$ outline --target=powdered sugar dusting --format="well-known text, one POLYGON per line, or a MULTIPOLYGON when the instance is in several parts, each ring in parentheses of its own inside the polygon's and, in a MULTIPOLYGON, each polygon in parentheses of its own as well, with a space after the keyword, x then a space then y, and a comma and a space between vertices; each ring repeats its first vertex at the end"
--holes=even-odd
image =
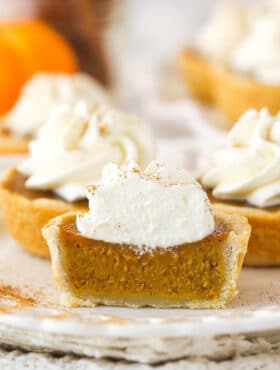
POLYGON ((33 299, 35 303, 51 305, 55 307, 58 303, 58 291, 52 279, 50 261, 31 256, 20 248, 7 234, 1 220, 0 225, 0 289, 3 288, 2 294, 4 291, 8 292, 7 287, 11 289, 16 289, 18 293, 21 297, 33 299))

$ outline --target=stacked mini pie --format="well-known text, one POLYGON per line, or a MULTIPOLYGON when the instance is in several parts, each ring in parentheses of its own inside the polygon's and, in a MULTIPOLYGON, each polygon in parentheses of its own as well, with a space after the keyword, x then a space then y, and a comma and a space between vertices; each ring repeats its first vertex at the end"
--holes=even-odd
POLYGON ((267 4, 262 6, 247 6, 240 4, 227 4, 218 9, 200 32, 192 45, 184 50, 180 59, 180 66, 183 75, 194 96, 201 100, 213 103, 229 117, 231 124, 236 120, 246 111, 251 108, 259 110, 263 107, 268 107, 271 113, 276 114, 280 109, 280 12, 279 7, 267 4))

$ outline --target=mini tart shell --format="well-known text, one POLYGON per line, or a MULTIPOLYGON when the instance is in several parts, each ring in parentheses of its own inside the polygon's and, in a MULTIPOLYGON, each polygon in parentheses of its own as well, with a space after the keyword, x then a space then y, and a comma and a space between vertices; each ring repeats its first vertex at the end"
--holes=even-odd
POLYGON ((201 58, 199 54, 194 51, 190 49, 185 49, 182 53, 181 57, 179 60, 179 66, 182 75, 188 86, 191 90, 193 96, 205 102, 212 102, 212 87, 213 83, 212 74, 212 69, 208 62, 205 59, 201 58))
POLYGON ((217 212, 223 212, 232 215, 237 215, 246 217, 251 227, 251 235, 248 246, 248 251, 245 257, 245 264, 251 266, 275 266, 280 265, 280 208, 276 209, 262 209, 248 206, 229 204, 216 199, 210 196, 213 208, 217 212))
POLYGON ((28 141, 20 139, 13 138, 12 136, 4 133, 0 127, 0 155, 11 155, 24 154, 28 153, 28 141))
POLYGON ((52 218, 70 211, 85 210, 85 207, 77 207, 76 205, 57 199, 43 198, 29 199, 18 193, 6 188, 5 185, 16 171, 16 168, 11 168, 6 173, 0 184, 0 205, 5 223, 11 235, 19 244, 22 248, 35 255, 41 257, 50 258, 49 249, 41 233, 41 228, 52 218))
MULTIPOLYGON (((236 285, 246 251, 250 232, 250 227, 246 218, 235 215, 231 216, 217 211, 214 215, 228 228, 224 238, 218 233, 213 239, 222 261, 212 261, 211 267, 218 270, 221 262, 224 270, 222 270, 223 282, 215 299, 210 293, 218 282, 214 281, 214 287, 203 280, 208 276, 206 272, 209 267, 207 261, 208 255, 207 242, 211 242, 209 237, 197 242, 173 247, 169 249, 159 247, 152 251, 147 251, 140 256, 133 246, 102 242, 81 237, 85 242, 78 241, 79 235, 77 230, 77 240, 65 244, 61 231, 64 225, 75 224, 77 213, 64 214, 50 221, 41 231, 47 241, 51 251, 53 276, 61 291, 61 304, 68 307, 81 306, 94 306, 98 304, 113 305, 134 307, 149 306, 160 308, 175 307, 206 308, 222 308, 236 293, 236 285), (209 299, 203 293, 200 298, 187 298, 189 294, 194 293, 186 288, 185 297, 181 295, 174 298, 172 291, 176 290, 177 274, 173 275, 175 270, 168 268, 170 259, 175 259, 173 267, 182 272, 187 270, 190 274, 189 288, 194 290, 192 280, 209 290, 209 299), (202 250, 202 260, 199 267, 193 266, 194 255, 188 256, 189 248, 202 250), (164 280, 163 288, 159 288, 159 292, 154 292, 153 288, 146 286, 147 280, 153 282, 160 281, 164 280), (127 285, 132 281, 138 281, 131 294, 127 293, 127 285), (161 264, 161 255, 166 255, 167 264, 161 264), (90 289, 91 279, 95 287, 100 293, 90 289), (117 285, 116 290, 112 294, 112 281, 117 285), (95 262, 99 266, 108 266, 108 272, 105 268, 95 268, 95 262), (68 261, 70 254, 74 260, 74 265, 68 261), (185 259, 181 254, 185 247, 185 259), (87 289, 86 295, 79 289, 87 289), (72 281, 75 276, 78 281, 72 281), (136 290, 140 287, 141 293, 136 290), (78 269, 78 274, 74 269, 78 269), (164 273, 168 269, 167 275, 164 273), (107 289, 111 293, 106 293, 107 289), (200 278, 196 278, 197 274, 200 278)), ((183 279, 187 279, 186 275, 183 279)))
POLYGON ((212 102, 229 118, 232 123, 236 121, 245 111, 252 108, 259 110, 264 107, 268 108, 271 114, 276 114, 280 109, 280 85, 265 84, 243 76, 231 72, 222 66, 215 65, 195 51, 187 48, 182 53, 179 62, 181 73, 185 81, 190 88, 194 96, 205 101, 212 102))

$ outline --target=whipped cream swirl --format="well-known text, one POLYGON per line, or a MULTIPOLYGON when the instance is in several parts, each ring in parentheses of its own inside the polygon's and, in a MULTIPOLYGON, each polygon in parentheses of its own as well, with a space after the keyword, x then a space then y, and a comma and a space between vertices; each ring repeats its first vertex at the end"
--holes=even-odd
POLYGON ((226 4, 219 5, 212 15, 208 23, 206 23, 197 36, 195 42, 196 48, 204 55, 214 61, 223 62, 227 62, 229 56, 233 48, 237 46, 242 39, 244 35, 248 30, 248 9, 240 4, 226 4))
POLYGON ((12 132, 16 136, 23 138, 27 138, 34 137, 37 133, 41 125, 46 121, 51 110, 58 106, 65 103, 70 104, 74 104, 78 101, 83 100, 86 104, 89 110, 95 109, 99 105, 111 105, 111 99, 103 87, 99 83, 89 76, 82 73, 78 73, 70 75, 56 73, 39 73, 30 79, 23 87, 21 94, 13 108, 3 119, 4 126, 12 132))
POLYGON ((233 52, 230 63, 232 68, 240 72, 245 73, 260 81, 272 84, 280 84, 280 13, 276 14, 267 14, 258 17, 254 20, 251 32, 248 35, 233 52))
POLYGON ((218 7, 206 25, 202 28, 197 37, 195 42, 195 46, 200 53, 212 61, 226 66, 236 72, 264 83, 275 84, 280 84, 280 16, 279 9, 273 3, 254 5, 231 4, 226 3, 218 7))
POLYGON ((141 166, 146 166, 149 161, 155 158, 155 144, 153 136, 148 127, 138 119, 108 108, 100 108, 92 114, 89 113, 85 104, 81 103, 75 106, 64 105, 54 110, 46 123, 39 131, 37 139, 30 143, 30 156, 19 167, 19 171, 29 177, 25 184, 27 188, 36 189, 51 190, 67 201, 75 201, 86 197, 87 184, 96 184, 100 182, 103 166, 109 162, 113 162, 122 165, 129 161, 134 160, 141 166))
POLYGON ((211 170, 202 178, 202 182, 205 187, 213 189, 213 194, 216 198, 232 200, 238 200, 245 201, 257 207, 268 207, 280 205, 280 113, 276 116, 271 116, 265 108, 258 113, 254 110, 250 110, 242 116, 233 128, 230 134, 230 148, 216 153, 215 158, 216 166, 211 170))
POLYGON ((154 161, 143 172, 135 164, 122 169, 113 164, 107 165, 103 171, 103 180, 101 185, 97 187, 89 187, 88 193, 89 205, 89 212, 79 215, 76 221, 79 232, 85 237, 114 243, 129 244, 140 247, 144 246, 150 248, 160 247, 164 248, 200 240, 212 233, 215 226, 214 218, 207 195, 189 173, 181 169, 172 169, 161 163, 154 161))

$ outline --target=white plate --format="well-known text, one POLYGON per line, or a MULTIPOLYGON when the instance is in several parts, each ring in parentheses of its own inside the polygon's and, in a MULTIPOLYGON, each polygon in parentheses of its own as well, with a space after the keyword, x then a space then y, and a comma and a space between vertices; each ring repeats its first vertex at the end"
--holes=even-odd
POLYGON ((104 307, 65 310, 58 307, 58 292, 52 280, 49 261, 36 258, 29 255, 22 250, 10 239, 2 223, 0 230, 0 334, 1 342, 20 347, 34 350, 71 352, 81 355, 100 357, 107 356, 145 362, 156 362, 189 356, 204 356, 217 359, 226 358, 234 353, 245 354, 256 353, 279 346, 280 320, 280 269, 243 269, 239 283, 239 294, 225 310, 155 309, 136 309, 104 307))

